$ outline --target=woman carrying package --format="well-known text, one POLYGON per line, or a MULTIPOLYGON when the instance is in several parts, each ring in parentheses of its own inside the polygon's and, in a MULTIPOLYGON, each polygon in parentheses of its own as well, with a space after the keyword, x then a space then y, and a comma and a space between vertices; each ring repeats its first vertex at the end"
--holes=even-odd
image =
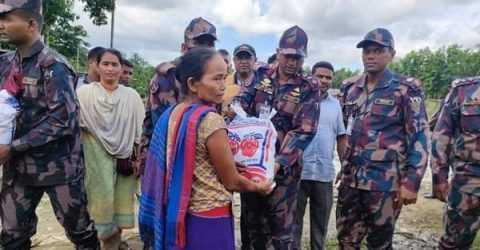
POLYGON ((180 58, 180 62, 176 69, 176 76, 181 85, 181 90, 186 97, 183 102, 165 111, 157 122, 148 154, 145 173, 142 179, 142 193, 139 218, 141 236, 145 244, 145 249, 165 250, 176 249, 199 250, 203 249, 218 250, 235 250, 232 212, 231 207, 233 191, 257 192, 265 195, 271 192, 272 187, 270 181, 253 182, 240 175, 237 170, 229 144, 225 121, 214 107, 222 103, 225 90, 225 79, 227 75, 227 66, 220 55, 214 49, 198 48, 192 50, 180 58))
POLYGON ((102 249, 128 249, 125 243, 121 243, 121 229, 134 228, 134 197, 137 186, 137 182, 132 164, 135 146, 140 140, 145 111, 142 100, 138 93, 131 88, 118 84, 122 69, 121 63, 122 59, 120 52, 113 49, 106 49, 97 58, 98 69, 100 74, 100 82, 93 82, 78 89, 77 93, 80 105, 80 123, 82 130, 82 139, 86 168, 86 178, 85 183, 87 194, 89 211, 98 231, 98 236, 102 243, 102 249))

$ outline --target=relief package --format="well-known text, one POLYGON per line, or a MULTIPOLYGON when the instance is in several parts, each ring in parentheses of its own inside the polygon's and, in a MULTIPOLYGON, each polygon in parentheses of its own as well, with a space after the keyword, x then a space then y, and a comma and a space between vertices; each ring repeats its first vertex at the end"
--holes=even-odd
POLYGON ((228 134, 230 146, 234 155, 235 162, 239 163, 244 166, 239 168, 239 172, 246 177, 252 180, 256 180, 260 181, 273 179, 275 163, 275 146, 277 138, 277 133, 270 119, 275 115, 275 110, 268 115, 268 119, 262 119, 254 117, 247 117, 246 112, 237 104, 233 104, 232 108, 237 115, 228 126, 228 134))
POLYGON ((19 111, 19 104, 15 97, 11 96, 6 90, 1 90, 0 93, 0 145, 7 145, 11 144, 15 128, 15 119, 19 111))

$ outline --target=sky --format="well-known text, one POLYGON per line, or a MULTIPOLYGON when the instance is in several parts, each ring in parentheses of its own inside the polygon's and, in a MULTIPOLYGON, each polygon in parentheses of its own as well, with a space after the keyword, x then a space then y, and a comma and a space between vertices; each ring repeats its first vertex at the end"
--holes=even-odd
MULTIPOLYGON (((466 48, 478 48, 480 44, 480 1, 476 0, 201 0, 116 0, 117 7, 115 15, 115 38, 114 47, 128 55, 138 53, 153 65, 179 57, 184 31, 191 19, 202 16, 216 26, 219 40, 216 47, 226 49, 232 52, 235 47, 243 43, 251 44, 256 50, 258 59, 264 61, 275 52, 282 32, 294 25, 298 25, 305 30, 309 38, 308 53, 305 64, 310 66, 319 61, 328 60, 337 68, 361 69, 361 51, 355 47, 367 32, 378 27, 388 28, 395 38, 397 57, 403 56, 410 51, 428 47, 435 49, 453 44, 459 44, 466 48)), ((87 42, 92 46, 109 46, 110 38, 110 26, 94 26, 83 11, 81 4, 76 1, 75 11, 80 17, 78 23, 84 26, 88 33, 87 42)))

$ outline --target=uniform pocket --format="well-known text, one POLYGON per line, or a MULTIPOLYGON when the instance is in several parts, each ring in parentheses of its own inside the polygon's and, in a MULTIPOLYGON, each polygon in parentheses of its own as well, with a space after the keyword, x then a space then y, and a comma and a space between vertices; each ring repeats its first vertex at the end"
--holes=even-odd
POLYGON ((397 106, 393 105, 377 104, 373 104, 371 110, 372 115, 376 115, 385 117, 389 118, 393 118, 398 116, 398 110, 397 106))
POLYGON ((480 123, 480 105, 463 105, 461 108, 461 112, 460 125, 463 131, 472 132, 476 132, 480 131, 480 126, 477 125, 480 123))
POLYGON ((398 159, 397 152, 390 150, 366 150, 362 152, 362 158, 366 167, 366 171, 369 175, 382 178, 386 180, 395 177, 399 174, 398 163, 398 159))

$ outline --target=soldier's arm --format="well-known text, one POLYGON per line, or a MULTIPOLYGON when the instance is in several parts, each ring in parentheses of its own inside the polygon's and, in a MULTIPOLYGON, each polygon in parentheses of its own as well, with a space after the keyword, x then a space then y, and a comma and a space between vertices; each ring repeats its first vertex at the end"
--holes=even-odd
POLYGON ((348 135, 346 130, 348 125, 348 115, 350 115, 346 112, 345 107, 346 100, 348 93, 348 87, 351 85, 346 81, 345 80, 342 84, 340 91, 341 95, 339 99, 340 103, 341 109, 340 108, 341 115, 339 123, 343 121, 343 128, 345 129, 345 133, 343 141, 344 141, 344 147, 342 155, 339 154, 339 155, 341 162, 341 166, 340 171, 337 176, 337 181, 338 181, 344 171, 345 163, 344 165, 346 158, 347 160, 350 149, 349 151, 349 135, 348 135))
POLYGON ((295 164, 301 156, 303 151, 305 150, 312 140, 317 130, 319 109, 318 94, 310 94, 308 99, 302 101, 293 118, 293 129, 287 132, 276 158, 276 162, 283 167, 289 167, 295 164))
POLYGON ((405 130, 407 134, 407 150, 406 154, 407 158, 405 167, 402 172, 401 186, 411 192, 417 193, 420 187, 420 184, 426 169, 428 160, 429 132, 428 120, 426 112, 423 94, 422 90, 418 88, 410 88, 406 97, 406 105, 404 105, 405 123, 405 130))
POLYGON ((60 63, 55 63, 47 69, 48 71, 49 79, 45 79, 46 101, 48 111, 45 117, 31 130, 25 135, 17 139, 12 142, 12 148, 13 152, 23 152, 33 148, 40 147, 51 142, 73 134, 77 123, 79 122, 79 111, 75 97, 74 89, 73 76, 66 66, 60 63))
POLYGON ((449 168, 449 159, 455 128, 455 115, 458 110, 455 105, 455 89, 453 93, 448 96, 440 112, 437 123, 433 132, 432 139, 432 153, 431 164, 433 185, 448 184, 449 168))
POLYGON ((254 83, 247 88, 245 92, 244 90, 239 96, 235 97, 235 100, 239 101, 239 102, 246 113, 251 116, 256 116, 255 104, 254 102, 256 91, 255 87, 256 83, 254 83))
POLYGON ((151 138, 157 121, 160 116, 166 109, 173 104, 164 98, 170 94, 165 91, 172 91, 167 88, 161 87, 168 85, 170 80, 167 75, 156 73, 149 85, 148 98, 146 103, 145 112, 145 116, 143 126, 143 130, 141 140, 139 147, 139 157, 140 165, 144 166, 146 160, 151 138))

